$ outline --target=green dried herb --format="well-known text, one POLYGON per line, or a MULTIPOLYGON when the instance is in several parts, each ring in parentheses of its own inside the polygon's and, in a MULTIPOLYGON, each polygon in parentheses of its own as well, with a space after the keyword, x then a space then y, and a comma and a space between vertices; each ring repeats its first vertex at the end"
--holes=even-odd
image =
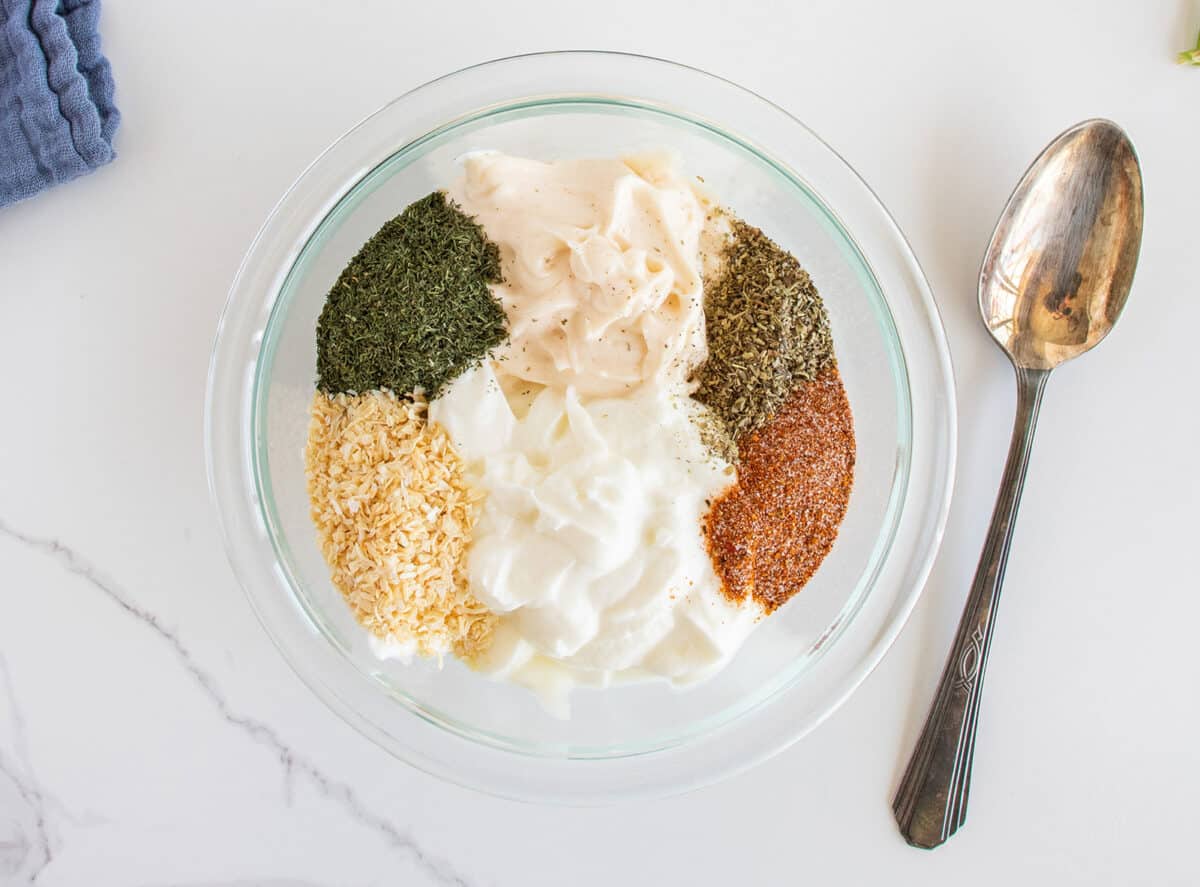
POLYGON ((762 426, 783 404, 799 384, 812 380, 835 360, 827 312, 811 279, 796 259, 759 230, 738 219, 731 220, 732 236, 723 253, 720 274, 705 287, 705 310, 709 357, 692 376, 698 385, 692 397, 709 407, 723 427, 725 443, 706 429, 704 437, 712 448, 726 455, 736 454, 735 442, 762 426))
POLYGON ((736 442, 729 436, 724 423, 712 410, 706 408, 703 412, 698 413, 693 416, 693 422, 697 427, 701 443, 712 453, 732 464, 736 464, 738 460, 738 448, 736 442))
POLYGON ((325 393, 359 393, 386 388, 403 397, 421 388, 431 400, 450 381, 474 365, 507 337, 504 311, 487 286, 501 280, 500 252, 479 226, 440 191, 415 202, 383 226, 345 267, 329 294, 317 324, 317 387, 325 393))

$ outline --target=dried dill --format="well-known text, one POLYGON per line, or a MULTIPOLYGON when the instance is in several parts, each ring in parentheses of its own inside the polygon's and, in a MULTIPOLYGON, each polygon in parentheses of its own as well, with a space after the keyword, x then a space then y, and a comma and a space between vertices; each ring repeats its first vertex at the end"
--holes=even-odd
POLYGON ((731 238, 723 251, 721 269, 705 289, 705 308, 709 357, 692 376, 698 385, 692 397, 709 407, 723 427, 723 436, 705 435, 709 445, 727 457, 736 452, 733 443, 761 427, 783 404, 799 384, 811 381, 835 360, 827 312, 811 279, 794 257, 770 240, 762 231, 738 219, 731 219, 731 238))
POLYGON ((504 311, 487 286, 501 280, 500 252, 479 226, 440 191, 415 202, 381 228, 361 249, 344 269, 329 294, 317 324, 317 387, 329 394, 388 389, 403 397, 421 388, 432 399, 450 381, 475 364, 507 337, 504 311))

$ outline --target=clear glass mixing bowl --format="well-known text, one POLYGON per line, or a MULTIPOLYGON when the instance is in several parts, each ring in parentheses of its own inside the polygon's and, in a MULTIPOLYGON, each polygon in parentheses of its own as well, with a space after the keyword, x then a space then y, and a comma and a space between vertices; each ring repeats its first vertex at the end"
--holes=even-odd
POLYGON ((206 424, 208 468, 232 563, 267 631, 300 677, 341 716, 402 759, 455 782, 507 796, 581 804, 685 790, 754 764, 809 732, 858 685, 894 640, 923 586, 945 524, 955 459, 955 415, 949 354, 929 288, 900 231, 871 191, 837 155, 794 118, 752 93, 700 71, 640 56, 570 51, 492 61, 436 80, 392 102, 339 139, 307 169, 277 205, 251 247, 233 285, 219 328, 210 371, 206 424), (615 155, 655 148, 674 149, 722 202, 794 253, 817 282, 831 317, 839 363, 855 417, 858 451, 854 492, 835 548, 805 590, 760 626, 727 669, 705 683, 679 691, 659 682, 576 692, 569 721, 553 718, 528 691, 482 678, 454 661, 408 665, 378 661, 331 582, 310 522, 302 457, 315 374, 315 323, 328 290, 342 267, 370 235, 411 201, 455 179, 463 153, 485 148, 547 159, 615 155))

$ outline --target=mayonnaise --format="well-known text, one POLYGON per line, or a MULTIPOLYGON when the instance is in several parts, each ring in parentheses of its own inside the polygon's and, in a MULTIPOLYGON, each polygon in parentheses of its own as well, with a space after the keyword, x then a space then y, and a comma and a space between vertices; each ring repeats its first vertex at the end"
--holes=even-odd
POLYGON ((666 154, 632 158, 546 162, 483 152, 465 160, 465 174, 449 193, 501 249, 504 283, 492 287, 507 313, 511 341, 500 353, 500 374, 561 389, 573 387, 579 396, 617 396, 631 392, 644 383, 669 384, 682 382, 705 355, 701 273, 701 241, 712 206, 679 172, 666 154))

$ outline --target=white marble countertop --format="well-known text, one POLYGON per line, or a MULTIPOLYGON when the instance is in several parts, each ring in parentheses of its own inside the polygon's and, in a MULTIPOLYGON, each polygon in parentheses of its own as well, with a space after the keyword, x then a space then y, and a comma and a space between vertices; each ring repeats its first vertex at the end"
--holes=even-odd
POLYGON ((1200 783, 1197 536, 1198 363, 1187 333, 1200 325, 1200 71, 1175 67, 1172 55, 1196 37, 1200 11, 1187 2, 775 2, 613 2, 602 7, 526 2, 421 4, 417 20, 392 3, 166 3, 109 0, 101 20, 124 118, 114 166, 0 213, 0 375, 3 379, 0 492, 0 885, 246 885, 973 884, 1197 884, 1200 783), (768 96, 807 121, 866 177, 906 231, 934 286, 955 355, 961 425, 960 475, 944 549, 918 610, 895 648, 855 696, 812 736, 748 774, 677 799, 596 810, 555 810, 497 800, 441 783, 397 762, 337 719, 295 679, 255 620, 225 560, 204 479, 200 417, 209 348, 219 310, 242 253, 277 197, 324 145, 385 100, 433 76, 489 56, 580 45, 648 52, 709 68, 768 96), (976 319, 973 277, 998 210, 1028 161, 1061 128, 1099 114, 1124 124, 1139 149, 1146 177, 1146 235, 1130 308, 1109 343, 1056 375, 1048 391, 990 665, 967 828, 933 855, 909 849, 895 831, 889 799, 923 717, 972 573, 1006 449, 1014 401, 1011 373, 976 319))

